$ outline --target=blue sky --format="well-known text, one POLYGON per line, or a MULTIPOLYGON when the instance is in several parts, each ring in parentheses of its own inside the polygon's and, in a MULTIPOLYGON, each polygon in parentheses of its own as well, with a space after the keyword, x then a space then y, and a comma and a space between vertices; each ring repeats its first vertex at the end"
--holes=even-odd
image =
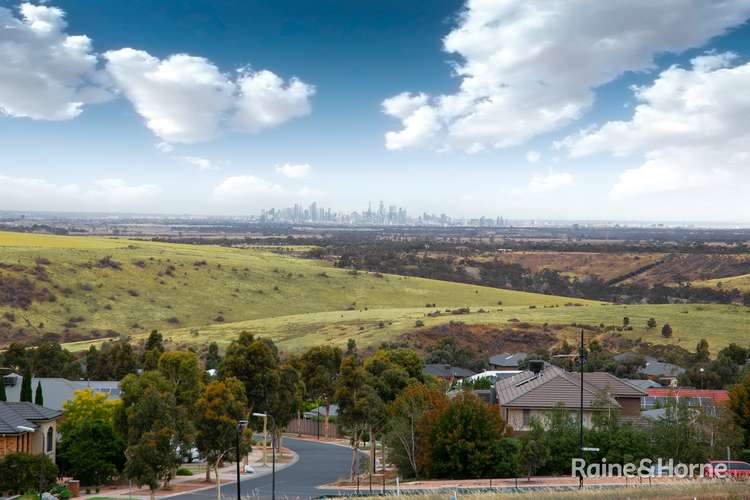
POLYGON ((391 1, 101 2, 54 1, 39 5, 0 0, 0 198, 0 209, 79 210, 216 214, 255 214, 260 208, 313 202, 343 210, 362 209, 369 200, 404 206, 412 213, 425 210, 463 216, 503 216, 508 218, 750 221, 746 195, 750 170, 749 101, 741 97, 750 82, 750 0, 594 2, 391 1))

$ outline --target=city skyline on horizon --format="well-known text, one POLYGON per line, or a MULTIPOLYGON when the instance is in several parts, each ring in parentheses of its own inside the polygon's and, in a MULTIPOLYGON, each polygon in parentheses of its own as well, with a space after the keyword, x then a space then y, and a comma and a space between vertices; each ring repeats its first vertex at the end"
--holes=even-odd
POLYGON ((592 0, 487 3, 477 0, 439 0, 428 5, 390 0, 341 5, 326 0, 265 2, 204 1, 156 6, 145 0, 95 5, 65 0, 38 3, 0 0, 0 131, 4 151, 0 163, 0 210, 75 211, 113 213, 196 213, 210 215, 247 215, 268 208, 318 203, 342 211, 360 211, 361 200, 389 198, 412 213, 450 213, 453 218, 475 218, 485 214, 511 214, 523 220, 657 220, 750 223, 750 206, 744 201, 750 185, 750 134, 746 125, 750 104, 741 96, 750 83, 750 0, 682 0, 599 3, 592 0))

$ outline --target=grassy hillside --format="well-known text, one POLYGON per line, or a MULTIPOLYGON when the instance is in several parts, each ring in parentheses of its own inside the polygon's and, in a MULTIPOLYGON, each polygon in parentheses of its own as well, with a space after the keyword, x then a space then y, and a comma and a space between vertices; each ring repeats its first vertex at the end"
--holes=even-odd
MULTIPOLYGON (((738 306, 710 305, 590 305, 583 307, 563 307, 531 308, 527 306, 491 307, 480 313, 477 307, 469 314, 456 315, 444 312, 438 317, 428 316, 435 309, 415 308, 400 308, 321 312, 260 319, 196 328, 181 328, 168 331, 166 337, 177 344, 201 345, 213 340, 224 346, 243 330, 272 338, 285 351, 301 350, 320 343, 330 343, 344 347, 349 338, 354 338, 361 347, 377 346, 384 341, 392 341, 405 334, 414 333, 454 321, 500 328, 529 322, 531 331, 540 331, 544 324, 565 326, 553 330, 560 340, 567 338, 574 343, 580 329, 573 325, 622 325, 623 317, 628 316, 633 330, 622 332, 623 337, 657 343, 672 343, 692 350, 701 338, 707 339, 713 353, 732 342, 746 346, 750 340, 750 308, 738 306), (673 337, 667 340, 660 336, 661 326, 667 322, 673 327, 673 337), (646 323, 652 316, 657 322, 657 328, 647 328, 646 323), (415 327, 417 319, 425 326, 415 327)), ((77 350, 87 348, 89 343, 80 343, 70 347, 77 350)))
MULTIPOLYGON (((574 302, 584 304, 592 303, 587 301, 409 277, 352 272, 331 267, 326 264, 255 249, 239 249, 95 238, 42 235, 0 232, 0 345, 49 332, 61 333, 68 340, 123 334, 139 337, 152 329, 189 331, 211 325, 303 314, 344 311, 348 314, 374 314, 373 309, 424 308, 427 303, 441 308, 505 306, 550 306, 574 302), (11 306, 11 302, 28 295, 30 303, 26 309, 11 306)), ((205 340, 191 334, 197 344, 205 340)))
POLYGON ((700 281, 691 282, 693 286, 700 286, 713 288, 720 287, 725 290, 731 290, 736 288, 743 292, 750 292, 750 274, 746 274, 744 275, 700 281))

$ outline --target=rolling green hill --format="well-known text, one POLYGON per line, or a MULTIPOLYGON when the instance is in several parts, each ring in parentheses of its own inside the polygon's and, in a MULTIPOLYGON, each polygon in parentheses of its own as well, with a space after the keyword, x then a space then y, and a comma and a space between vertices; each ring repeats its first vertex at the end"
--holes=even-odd
POLYGON ((750 274, 722 278, 718 278, 709 280, 693 281, 691 285, 698 287, 698 286, 714 288, 719 287, 725 290, 731 290, 736 288, 743 292, 750 292, 750 274))
MULTIPOLYGON (((553 307, 531 308, 524 306, 495 307, 473 308, 471 313, 458 315, 444 312, 436 318, 428 315, 436 309, 420 307, 389 308, 364 310, 319 312, 266 318, 194 328, 176 328, 165 333, 168 340, 178 344, 198 346, 213 341, 225 346, 242 331, 272 338, 285 351, 302 350, 321 343, 335 344, 344 347, 349 338, 354 338, 360 347, 369 347, 435 326, 454 321, 500 328, 517 323, 529 323, 531 331, 539 331, 544 324, 566 326, 554 330, 559 338, 575 343, 579 329, 575 325, 600 326, 620 326, 625 316, 629 317, 632 329, 620 332, 623 337, 635 340, 639 338, 647 342, 676 344, 693 351, 699 339, 706 338, 713 353, 733 342, 746 346, 750 340, 750 308, 738 306, 711 305, 589 305, 584 307, 553 307), (661 326, 668 322, 673 329, 673 336, 668 339, 661 337, 661 326), (657 328, 648 328, 646 324, 650 317, 657 321, 657 328), (415 326, 418 320, 424 323, 422 327, 415 326)), ((86 349, 89 344, 84 342, 69 346, 74 350, 86 349)))
MULTIPOLYGON (((346 314, 376 314, 373 310, 403 308, 425 309, 426 303, 441 308, 508 306, 549 306, 569 303, 594 304, 588 301, 409 277, 353 272, 332 267, 324 263, 276 254, 269 251, 96 238, 0 232, 0 345, 52 332, 63 334, 63 340, 70 341, 119 335, 142 336, 154 328, 183 335, 186 330, 195 343, 206 342, 199 332, 213 325, 318 313, 325 319, 346 314), (28 298, 27 308, 13 307, 11 303, 28 298)), ((295 339, 305 333, 294 333, 295 339)))

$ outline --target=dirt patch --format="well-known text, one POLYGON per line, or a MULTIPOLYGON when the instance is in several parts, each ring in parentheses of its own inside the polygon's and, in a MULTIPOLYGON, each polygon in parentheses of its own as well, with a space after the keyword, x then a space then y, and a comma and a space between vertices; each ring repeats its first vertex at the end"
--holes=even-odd
POLYGON ((444 339, 450 338, 461 347, 468 349, 478 355, 488 356, 503 352, 529 352, 539 349, 548 349, 561 341, 555 332, 562 328, 560 325, 534 325, 527 323, 516 323, 503 327, 493 324, 466 324, 457 320, 449 323, 415 331, 404 334, 401 338, 405 343, 419 351, 424 352, 444 339))

